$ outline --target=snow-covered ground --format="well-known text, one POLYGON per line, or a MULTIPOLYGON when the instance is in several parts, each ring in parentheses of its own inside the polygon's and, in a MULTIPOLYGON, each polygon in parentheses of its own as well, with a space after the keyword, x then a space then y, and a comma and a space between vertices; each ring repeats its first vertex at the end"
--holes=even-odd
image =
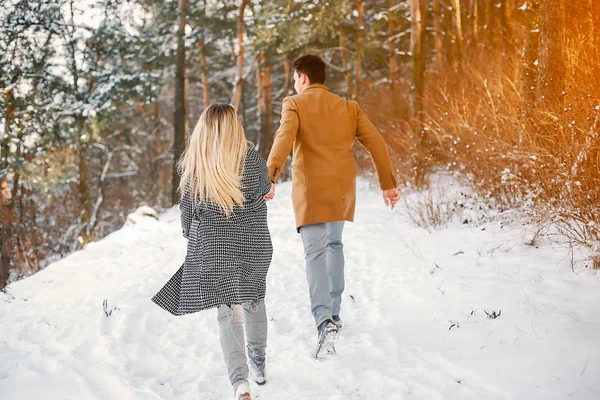
MULTIPOLYGON (((568 247, 544 242, 529 247, 520 226, 498 220, 478 225, 453 222, 447 228, 432 233, 410 224, 404 206, 392 211, 384 208, 380 193, 362 180, 359 187, 356 222, 345 227, 346 283, 342 314, 345 325, 337 345, 338 357, 321 363, 310 357, 317 336, 309 310, 301 241, 294 228, 289 185, 278 185, 276 199, 269 204, 269 219, 275 252, 268 279, 267 310, 269 317, 268 384, 251 388, 255 399, 600 399, 600 274, 590 270, 577 258, 573 270, 568 247), (496 320, 488 317, 485 312, 501 314, 496 320)), ((156 218, 133 216, 123 229, 52 265, 28 279, 11 284, 7 294, 0 294, 0 398, 4 400, 64 399, 230 399, 232 395, 220 351, 215 310, 173 318, 149 300, 183 262, 185 249, 176 208, 156 218)))

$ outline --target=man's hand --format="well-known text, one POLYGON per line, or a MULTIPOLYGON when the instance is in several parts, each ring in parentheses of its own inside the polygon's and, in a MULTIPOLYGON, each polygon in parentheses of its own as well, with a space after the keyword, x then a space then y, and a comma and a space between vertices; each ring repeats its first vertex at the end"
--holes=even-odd
POLYGON ((391 206, 392 210, 396 204, 400 200, 400 196, 399 192, 397 188, 393 188, 393 189, 384 190, 383 193, 383 198, 386 205, 387 206, 391 206))
POLYGON ((275 185, 276 184, 272 183, 270 191, 264 196, 264 199, 267 201, 271 200, 274 198, 275 194, 275 185))

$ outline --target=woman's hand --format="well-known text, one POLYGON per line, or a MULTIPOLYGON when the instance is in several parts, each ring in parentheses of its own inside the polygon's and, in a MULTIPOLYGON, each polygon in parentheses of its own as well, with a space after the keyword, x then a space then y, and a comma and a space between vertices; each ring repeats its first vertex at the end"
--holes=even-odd
POLYGON ((271 200, 274 198, 275 194, 275 185, 276 184, 272 183, 270 191, 264 196, 264 199, 267 201, 271 200))

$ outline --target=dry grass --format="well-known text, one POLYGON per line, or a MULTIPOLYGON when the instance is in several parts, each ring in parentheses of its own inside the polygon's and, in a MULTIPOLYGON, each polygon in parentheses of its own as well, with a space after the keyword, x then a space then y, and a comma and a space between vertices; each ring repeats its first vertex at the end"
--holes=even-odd
POLYGON ((443 191, 438 188, 431 188, 421 192, 411 194, 410 199, 403 197, 404 207, 411 222, 418 226, 431 232, 438 229, 446 227, 456 214, 456 210, 453 206, 452 201, 445 196, 443 191))
MULTIPOLYGON (((379 117, 378 126, 397 127, 387 140, 401 159, 396 164, 405 166, 398 174, 409 180, 415 180, 416 159, 426 159, 424 175, 441 168, 468 178, 472 186, 484 198, 494 199, 500 210, 522 206, 539 225, 552 225, 573 243, 593 248, 600 240, 600 88, 595 89, 590 82, 594 82, 592 66, 580 55, 570 53, 568 58, 566 88, 561 105, 541 102, 535 106, 524 104, 522 72, 520 59, 493 59, 482 62, 473 59, 460 75, 448 69, 430 77, 424 103, 426 107, 422 132, 415 131, 416 121, 396 121, 392 118, 379 117), (425 135, 425 146, 418 144, 420 135, 425 135), (494 70, 488 65, 498 65, 494 70)), ((437 204, 433 197, 422 202, 415 211, 416 223, 422 226, 434 226, 444 220, 444 203, 437 204)), ((595 266, 600 268, 600 257, 596 256, 595 266)))

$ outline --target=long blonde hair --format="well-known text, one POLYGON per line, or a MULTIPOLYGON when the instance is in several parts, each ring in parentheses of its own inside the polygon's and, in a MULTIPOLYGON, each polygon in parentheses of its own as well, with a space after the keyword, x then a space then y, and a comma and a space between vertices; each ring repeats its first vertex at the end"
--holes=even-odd
POLYGON ((220 207, 227 217, 232 216, 234 205, 242 205, 245 199, 241 189, 241 175, 247 150, 247 143, 242 126, 233 107, 227 104, 213 104, 204 110, 189 140, 189 144, 182 155, 178 165, 178 169, 181 177, 179 188, 181 196, 187 190, 192 198, 192 204, 195 206, 197 200, 214 203, 220 207))

